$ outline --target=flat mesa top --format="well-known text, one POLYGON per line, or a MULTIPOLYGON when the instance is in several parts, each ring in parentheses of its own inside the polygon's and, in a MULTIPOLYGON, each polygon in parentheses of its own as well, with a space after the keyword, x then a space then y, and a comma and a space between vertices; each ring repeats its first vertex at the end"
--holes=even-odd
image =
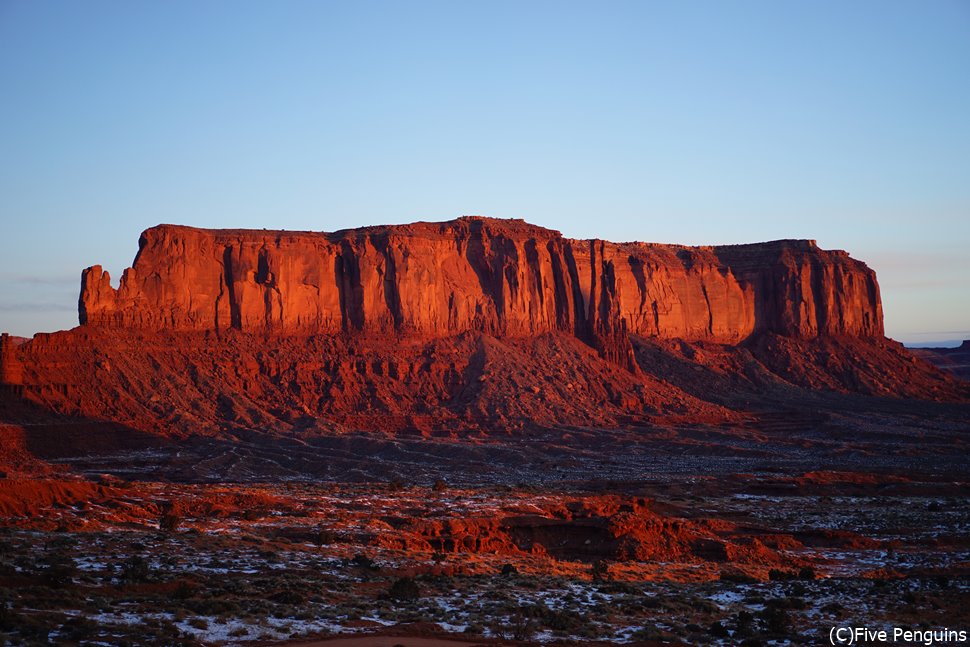
MULTIPOLYGON (((571 242, 584 242, 599 239, 573 239, 564 237, 560 231, 532 224, 520 219, 506 219, 478 216, 463 216, 452 220, 435 222, 421 221, 403 224, 375 225, 337 230, 332 232, 320 231, 265 229, 213 229, 174 224, 160 224, 145 231, 142 236, 143 240, 153 233, 193 232, 198 235, 235 238, 265 238, 288 239, 318 237, 333 241, 351 239, 363 236, 381 236, 390 235, 423 238, 436 238, 448 235, 485 233, 491 236, 510 236, 520 238, 561 239, 571 242)), ((731 250, 760 249, 771 250, 785 248, 807 251, 817 249, 816 241, 811 239, 779 239, 771 241, 722 245, 683 245, 679 244, 632 241, 609 243, 617 246, 656 247, 682 249, 731 250)))

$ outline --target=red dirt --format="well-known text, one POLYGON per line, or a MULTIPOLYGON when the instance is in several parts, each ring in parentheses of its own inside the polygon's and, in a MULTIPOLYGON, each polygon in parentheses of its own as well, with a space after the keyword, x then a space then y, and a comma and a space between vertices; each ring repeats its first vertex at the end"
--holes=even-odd
POLYGON ((12 517, 35 516, 45 509, 53 506, 62 507, 71 506, 83 502, 101 501, 120 495, 119 491, 112 488, 84 481, 46 480, 33 479, 25 480, 15 480, 5 479, 0 481, 0 517, 8 518, 12 517))

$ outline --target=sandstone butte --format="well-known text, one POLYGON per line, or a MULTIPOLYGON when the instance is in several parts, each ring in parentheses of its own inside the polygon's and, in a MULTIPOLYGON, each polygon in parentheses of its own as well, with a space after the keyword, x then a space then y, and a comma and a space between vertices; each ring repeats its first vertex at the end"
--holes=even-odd
POLYGON ((453 424, 501 428, 510 419, 548 426, 560 424, 613 425, 624 418, 694 411, 711 420, 730 415, 732 391, 746 402, 780 379, 800 387, 930 399, 966 399, 967 389, 885 339, 879 290, 874 271, 845 252, 821 250, 812 240, 785 240, 745 245, 697 247, 575 239, 517 220, 464 217, 449 222, 369 227, 328 233, 255 230, 210 230, 163 224, 142 233, 136 258, 115 287, 99 265, 82 271, 78 328, 0 349, 6 384, 17 384, 28 400, 54 411, 120 422, 142 430, 293 424, 300 419, 358 420, 350 426, 404 428, 423 416, 453 424))
POLYGON ((125 271, 116 290, 107 274, 98 265, 83 271, 79 310, 81 325, 123 328, 266 331, 283 334, 327 334, 356 331, 442 337, 470 330, 500 335, 534 335, 549 331, 570 332, 580 337, 624 331, 640 335, 736 343, 762 330, 804 338, 826 335, 883 336, 881 306, 875 273, 843 251, 821 251, 812 240, 786 240, 749 245, 700 247, 567 239, 561 233, 516 221, 467 217, 448 222, 362 228, 331 233, 200 229, 164 224, 143 232, 133 266, 125 271))

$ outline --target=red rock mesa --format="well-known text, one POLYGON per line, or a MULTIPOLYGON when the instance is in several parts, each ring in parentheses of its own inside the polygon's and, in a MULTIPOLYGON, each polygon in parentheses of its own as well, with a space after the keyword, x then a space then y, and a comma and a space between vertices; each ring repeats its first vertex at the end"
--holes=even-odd
POLYGON ((791 388, 937 400, 964 400, 968 390, 884 337, 879 290, 873 270, 841 251, 821 251, 813 241, 788 240, 746 245, 702 247, 567 239, 558 232, 517 221, 467 217, 448 222, 372 227, 330 233, 201 229, 163 224, 143 232, 134 263, 115 288, 99 265, 82 272, 78 329, 36 338, 2 354, 18 362, 25 397, 45 409, 177 435, 233 429, 355 429, 481 431, 576 425, 603 428, 686 419, 714 422, 741 419, 751 407, 799 406, 804 397, 791 388))
POLYGON ((736 342, 762 331, 803 338, 825 335, 882 336, 882 312, 875 275, 865 264, 840 251, 822 251, 811 240, 787 240, 748 245, 701 247, 566 239, 558 232, 520 222, 469 217, 447 222, 364 228, 330 233, 199 229, 164 224, 143 232, 134 265, 123 274, 118 290, 111 287, 107 273, 97 266, 84 270, 79 307, 82 325, 152 329, 273 331, 281 334, 395 331, 435 338, 470 331, 512 336, 564 330, 581 336, 620 329, 643 336, 736 342))

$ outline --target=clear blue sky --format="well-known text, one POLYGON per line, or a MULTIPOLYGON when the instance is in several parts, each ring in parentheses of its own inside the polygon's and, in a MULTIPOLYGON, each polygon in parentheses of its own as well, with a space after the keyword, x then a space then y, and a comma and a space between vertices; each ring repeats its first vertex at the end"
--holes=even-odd
POLYGON ((4 227, 0 257, 0 328, 24 335, 74 326, 80 269, 99 262, 116 277, 132 262, 139 232, 162 221, 200 226, 330 230, 370 224, 449 219, 465 214, 518 217, 580 237, 704 244, 815 237, 824 248, 844 248, 876 269, 880 278, 889 336, 908 342, 970 337, 970 3, 963 1, 739 2, 469 2, 132 2, 0 0, 0 218, 4 227))

